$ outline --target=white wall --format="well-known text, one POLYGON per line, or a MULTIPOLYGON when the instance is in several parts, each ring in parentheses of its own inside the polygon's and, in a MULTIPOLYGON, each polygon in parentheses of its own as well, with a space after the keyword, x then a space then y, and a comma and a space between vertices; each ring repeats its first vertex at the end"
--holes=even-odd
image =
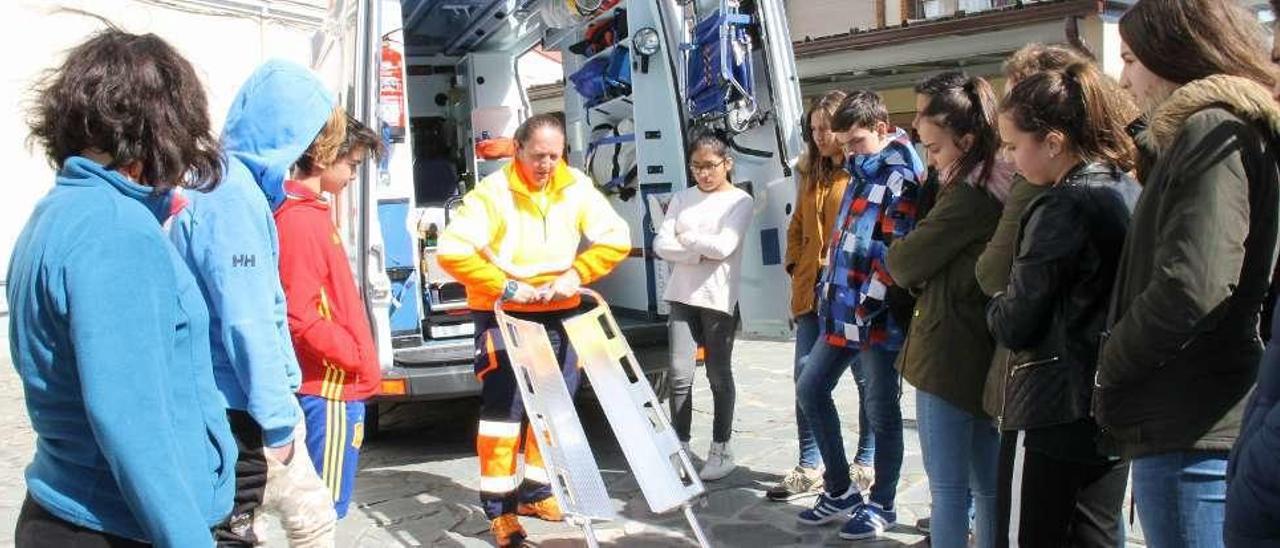
MULTIPOLYGON (((206 12, 232 13, 218 6, 265 8, 267 16, 200 14, 178 8, 161 7, 145 0, 22 0, 6 4, 6 15, 0 23, 0 51, 6 52, 4 70, 0 72, 0 162, 6 172, 0 191, 0 281, 5 278, 12 246, 36 202, 52 185, 53 173, 40 150, 29 150, 24 143, 28 133, 24 110, 32 83, 42 70, 61 64, 66 51, 103 26, 98 20, 77 14, 55 12, 60 6, 103 15, 127 32, 154 33, 169 41, 190 60, 205 81, 215 127, 219 129, 238 86, 263 59, 279 57, 310 65, 312 33, 323 16, 327 0, 238 0, 234 2, 169 0, 167 4, 197 6, 206 12)), ((0 301, 0 313, 8 309, 0 301)))
POLYGON ((1120 53, 1121 47, 1121 40, 1119 32, 1118 17, 1093 15, 1079 20, 1079 31, 1082 39, 1097 57, 1100 66, 1107 75, 1119 79, 1123 64, 1120 53))
POLYGON ((806 38, 816 38, 847 33, 852 29, 872 29, 877 27, 874 0, 789 0, 787 8, 791 38, 796 41, 802 41, 806 38))

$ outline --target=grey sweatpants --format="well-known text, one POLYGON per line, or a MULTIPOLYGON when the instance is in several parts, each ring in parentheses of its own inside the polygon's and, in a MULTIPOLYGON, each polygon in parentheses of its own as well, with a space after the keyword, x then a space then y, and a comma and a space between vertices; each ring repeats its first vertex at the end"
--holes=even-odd
POLYGON ((715 442, 726 442, 730 440, 735 402, 735 389, 731 366, 731 358, 735 335, 736 323, 734 316, 720 311, 672 302, 669 318, 670 347, 671 419, 678 437, 683 443, 690 440, 692 412, 692 387, 698 348, 704 348, 704 364, 712 393, 714 414, 712 435, 715 442))

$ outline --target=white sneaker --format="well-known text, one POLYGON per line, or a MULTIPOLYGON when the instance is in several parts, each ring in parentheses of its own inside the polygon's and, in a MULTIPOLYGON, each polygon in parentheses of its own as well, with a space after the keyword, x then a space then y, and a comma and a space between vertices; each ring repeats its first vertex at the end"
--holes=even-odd
POLYGON ((723 443, 712 442, 710 447, 706 462, 699 472, 699 477, 705 481, 709 481, 718 480, 725 477, 731 473, 736 467, 733 461, 733 457, 727 442, 723 443))

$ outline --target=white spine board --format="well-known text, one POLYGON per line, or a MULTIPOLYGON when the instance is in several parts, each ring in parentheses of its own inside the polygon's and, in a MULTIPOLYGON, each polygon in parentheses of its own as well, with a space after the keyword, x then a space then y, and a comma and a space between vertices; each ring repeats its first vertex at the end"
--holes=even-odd
POLYGON ((651 510, 656 513, 663 513, 683 506, 703 493, 704 489, 695 469, 689 459, 680 448, 680 444, 639 364, 608 309, 598 294, 583 291, 598 300, 596 308, 565 320, 563 325, 584 370, 651 510))
POLYGON ((589 525, 590 520, 614 520, 616 514, 575 408, 572 396, 564 384, 561 368, 544 327, 540 324, 511 317, 499 311, 496 315, 522 398, 524 407, 542 454, 553 492, 569 521, 589 525))

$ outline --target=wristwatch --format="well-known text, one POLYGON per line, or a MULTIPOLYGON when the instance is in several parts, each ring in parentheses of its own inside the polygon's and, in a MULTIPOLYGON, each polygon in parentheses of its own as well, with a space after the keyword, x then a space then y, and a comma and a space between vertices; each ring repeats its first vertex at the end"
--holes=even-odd
POLYGON ((519 287, 517 281, 513 280, 508 280, 505 285, 504 290, 502 296, 502 300, 508 300, 514 297, 518 291, 519 287))

